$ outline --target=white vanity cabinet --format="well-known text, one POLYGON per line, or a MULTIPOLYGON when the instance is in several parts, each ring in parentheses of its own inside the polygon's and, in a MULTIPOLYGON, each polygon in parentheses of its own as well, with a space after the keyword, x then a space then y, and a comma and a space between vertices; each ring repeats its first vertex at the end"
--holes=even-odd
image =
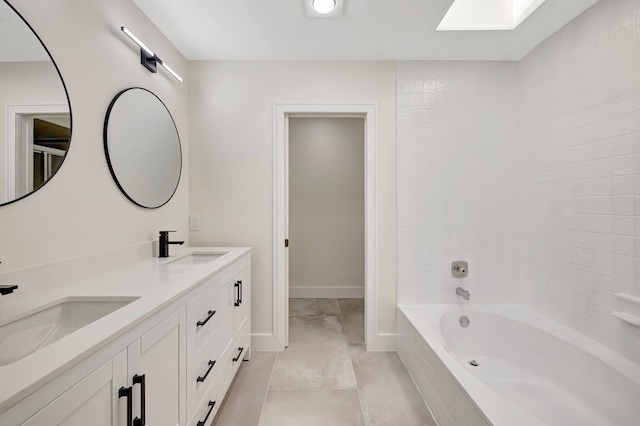
POLYGON ((180 334, 180 310, 148 331, 121 352, 80 381, 22 424, 26 426, 44 426, 57 425, 72 426, 89 425, 130 426, 139 424, 176 426, 180 424, 181 379, 180 362, 181 355, 180 334), (135 422, 129 421, 129 415, 135 422))
POLYGON ((99 426, 208 426, 216 414, 242 360, 250 357, 250 254, 246 252, 116 339, 0 414, 0 426, 51 426, 55 425, 74 426, 86 425, 99 426), (237 284, 241 279, 243 288, 237 284))

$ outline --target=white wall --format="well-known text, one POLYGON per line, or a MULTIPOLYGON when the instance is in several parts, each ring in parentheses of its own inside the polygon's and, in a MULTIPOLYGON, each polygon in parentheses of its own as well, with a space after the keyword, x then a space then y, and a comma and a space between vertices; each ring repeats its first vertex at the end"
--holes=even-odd
POLYGON ((289 284, 292 296, 294 289, 303 288, 302 294, 311 294, 308 289, 323 288, 335 288, 335 298, 358 292, 364 298, 365 244, 365 229, 364 214, 365 208, 364 145, 364 118, 290 118, 289 124, 289 284))
POLYGON ((602 0, 533 50, 520 64, 520 288, 523 303, 635 359, 640 361, 640 331, 609 315, 614 307, 614 293, 619 292, 640 296, 640 164, 640 19, 640 0, 602 0))
POLYGON ((53 64, 48 61, 34 61, 32 62, 0 62, 0 174, 0 203, 6 202, 6 170, 5 166, 6 158, 6 105, 47 104, 67 104, 66 94, 53 64))
MULTIPOLYGON (((69 90, 73 119, 72 139, 70 149, 62 168, 47 185, 30 197, 0 208, 0 262, 0 273, 40 264, 131 245, 155 239, 159 229, 176 229, 181 232, 176 236, 187 238, 186 230, 188 210, 188 177, 187 80, 181 84, 163 72, 152 74, 139 64, 139 52, 120 31, 120 26, 126 25, 150 46, 179 73, 186 76, 187 62, 130 0, 88 0, 71 2, 63 0, 12 0, 11 2, 41 37, 54 57, 69 90), (165 206, 156 210, 146 210, 133 205, 121 194, 110 175, 105 158, 102 136, 104 118, 111 99, 121 90, 133 86, 142 86, 156 93, 172 112, 182 139, 184 160, 183 177, 174 198, 165 206)), ((17 283, 26 287, 30 283, 17 283)))
POLYGON ((190 111, 190 213, 201 216, 201 231, 191 233, 192 245, 228 245, 253 247, 252 263, 252 332, 268 334, 273 331, 273 241, 273 181, 273 103, 378 103, 378 228, 379 250, 377 257, 379 287, 379 332, 395 333, 396 277, 396 248, 395 91, 395 63, 359 61, 349 62, 212 62, 191 62, 189 103, 190 111))
POLYGON ((462 286, 471 292, 471 301, 477 303, 505 303, 518 301, 517 265, 517 62, 442 62, 398 62, 398 283, 398 304, 455 303, 461 300, 455 293, 456 286, 462 286), (450 270, 451 262, 457 260, 469 261, 469 277, 462 279, 452 279, 450 270))

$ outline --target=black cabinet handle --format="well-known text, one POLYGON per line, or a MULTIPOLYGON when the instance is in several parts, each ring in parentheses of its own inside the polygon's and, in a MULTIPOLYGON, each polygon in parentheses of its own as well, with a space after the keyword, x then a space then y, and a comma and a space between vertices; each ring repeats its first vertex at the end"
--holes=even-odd
POLYGON ((204 326, 216 313, 216 311, 214 310, 210 310, 209 309, 207 318, 203 321, 199 321, 197 322, 197 326, 204 326))
POLYGON ((234 303, 234 306, 238 307, 240 304, 240 291, 241 281, 239 281, 234 283, 234 286, 237 290, 237 297, 234 303))
POLYGON ((126 426, 132 426, 132 413, 133 409, 132 392, 132 387, 122 387, 119 389, 118 396, 119 398, 126 397, 127 399, 127 419, 126 426))
POLYGON ((133 426, 145 426, 146 422, 145 418, 146 418, 145 414, 146 408, 146 385, 145 375, 133 375, 133 384, 141 384, 141 393, 140 391, 141 399, 141 414, 140 419, 136 417, 133 421, 133 426))
POLYGON ((239 285, 239 304, 241 304, 243 300, 243 285, 242 280, 240 280, 238 281, 239 285))
POLYGON ((204 420, 200 421, 197 422, 197 426, 205 426, 206 422, 210 415, 216 403, 216 401, 209 401, 208 405, 210 407, 208 412, 204 420))
POLYGON ((237 350, 239 350, 238 356, 233 358, 232 360, 233 362, 237 362, 240 358, 244 349, 245 348, 241 347, 237 350))
POLYGON ((210 360, 208 363, 209 367, 204 376, 200 376, 197 378, 197 382, 204 382, 204 381, 207 377, 216 363, 215 359, 214 361, 210 360))

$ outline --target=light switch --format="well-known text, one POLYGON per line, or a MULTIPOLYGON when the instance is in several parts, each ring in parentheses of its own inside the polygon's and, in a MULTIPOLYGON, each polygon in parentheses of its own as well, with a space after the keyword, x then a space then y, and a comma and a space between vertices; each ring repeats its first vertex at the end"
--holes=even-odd
POLYGON ((189 224, 190 231, 199 231, 200 229, 200 217, 198 216, 190 216, 189 221, 190 226, 189 224))

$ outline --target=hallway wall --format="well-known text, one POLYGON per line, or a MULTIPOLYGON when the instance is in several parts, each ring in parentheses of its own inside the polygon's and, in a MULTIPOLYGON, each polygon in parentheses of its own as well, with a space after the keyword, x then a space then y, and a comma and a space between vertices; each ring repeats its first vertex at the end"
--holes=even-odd
POLYGON ((290 273, 289 277, 290 297, 364 297, 365 248, 364 122, 363 118, 289 118, 289 257, 290 273))

